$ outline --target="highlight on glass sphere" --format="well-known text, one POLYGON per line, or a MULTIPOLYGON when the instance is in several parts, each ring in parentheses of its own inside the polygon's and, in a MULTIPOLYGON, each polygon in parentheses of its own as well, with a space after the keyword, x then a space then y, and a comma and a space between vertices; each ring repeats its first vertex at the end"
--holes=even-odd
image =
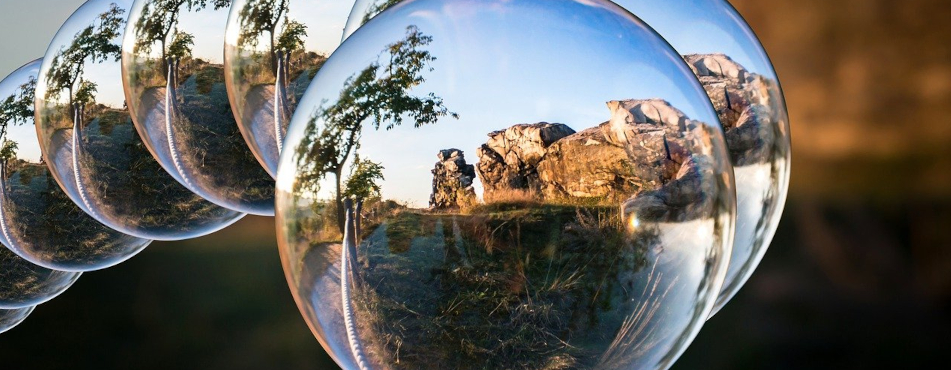
POLYGON ((596 0, 416 0, 402 2, 366 23, 335 51, 314 79, 290 125, 277 179, 277 227, 282 260, 291 290, 315 336, 343 368, 380 369, 423 368, 435 364, 447 368, 666 368, 682 353, 710 313, 729 261, 735 207, 732 173, 721 129, 706 93, 683 60, 647 26, 611 2, 596 0))
POLYGON ((55 181, 42 154, 34 122, 34 96, 41 60, 37 59, 19 68, 0 82, 0 241, 14 252, 35 264, 53 269, 69 271, 90 271, 112 266, 130 258, 145 248, 151 240, 133 237, 108 228, 85 213, 67 196, 55 181))
POLYGON ((246 141, 261 164, 272 176, 276 175, 278 163, 287 127, 300 99, 323 63, 339 44, 346 19, 353 5, 353 1, 271 0, 235 0, 228 20, 224 52, 225 78, 232 109, 246 141))
POLYGON ((35 307, 30 307, 26 308, 8 310, 0 309, 0 334, 8 331, 23 322, 33 311, 35 307))
POLYGON ((737 199, 737 218, 733 250, 726 278, 713 313, 723 307, 744 284, 758 265, 773 238, 781 216, 788 190, 791 155, 789 121, 779 81, 764 49, 751 29, 735 9, 725 0, 615 0, 618 4, 634 13, 661 34, 685 59, 699 79, 713 103, 725 132, 726 141, 734 169, 737 199))
POLYGON ((241 218, 244 214, 218 206, 193 193, 173 179, 151 155, 136 131, 128 111, 122 90, 120 57, 122 36, 131 0, 90 0, 85 3, 68 19, 55 36, 44 58, 37 81, 35 103, 35 122, 44 158, 53 176, 72 201, 90 215, 107 226, 126 234, 146 239, 173 240, 192 238, 216 231, 241 218))
POLYGON ((231 0, 136 0, 131 7, 122 44, 122 82, 130 113, 137 129, 149 150, 167 172, 190 190, 218 205, 241 212, 262 215, 273 215, 274 183, 272 178, 258 163, 241 134, 230 106, 226 87, 222 47, 231 0))
POLYGON ((7 248, 0 246, 0 311, 25 308, 37 305, 53 299, 71 286, 79 277, 82 273, 52 270, 33 264, 17 255, 7 248))

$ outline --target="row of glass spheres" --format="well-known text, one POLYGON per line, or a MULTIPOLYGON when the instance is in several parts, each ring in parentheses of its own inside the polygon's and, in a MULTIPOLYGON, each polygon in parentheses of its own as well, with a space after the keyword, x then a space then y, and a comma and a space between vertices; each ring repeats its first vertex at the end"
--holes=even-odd
POLYGON ((181 240, 216 232, 248 214, 276 215, 280 251, 289 285, 309 327, 340 366, 350 369, 419 368, 436 364, 453 368, 669 368, 706 320, 731 298, 754 270, 774 234, 785 201, 790 159, 788 120, 778 80, 763 49, 739 14, 724 0, 359 0, 87 0, 55 35, 45 56, 15 71, 0 83, 0 242, 0 332, 17 325, 38 305, 65 291, 83 272, 111 267, 137 254, 153 240, 181 240))

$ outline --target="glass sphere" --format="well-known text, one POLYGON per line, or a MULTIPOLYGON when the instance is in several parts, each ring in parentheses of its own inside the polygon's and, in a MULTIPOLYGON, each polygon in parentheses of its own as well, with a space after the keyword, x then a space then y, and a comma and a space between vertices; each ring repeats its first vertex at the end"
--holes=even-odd
POLYGON ((737 218, 733 250, 726 278, 714 309, 714 314, 725 305, 746 282, 760 262, 774 235, 782 214, 788 189, 791 158, 789 120, 779 80, 763 47, 741 16, 726 0, 615 0, 655 29, 683 56, 697 76, 712 101, 725 132, 725 138, 734 168, 737 202, 737 218))
POLYGON ((20 309, 6 310, 0 309, 0 334, 8 331, 23 322, 33 311, 35 307, 29 307, 20 309))
POLYGON ((0 311, 25 308, 37 305, 56 297, 70 287, 80 276, 81 272, 68 272, 48 269, 31 263, 17 255, 7 248, 0 246, 0 311))
POLYGON ((85 213, 57 185, 42 155, 34 122, 34 93, 37 83, 37 77, 42 61, 37 60, 23 66, 0 81, 0 162, 0 241, 17 254, 36 264, 53 269, 71 271, 89 271, 112 266, 134 256, 148 245, 150 240, 133 237, 108 228, 85 213))
MULTIPOLYGON (((627 9, 653 28, 680 53, 700 80, 714 105, 725 131, 725 137, 734 168, 737 196, 737 220, 733 249, 726 279, 717 300, 714 313, 718 312, 746 282, 760 262, 774 235, 783 211, 788 188, 791 156, 788 116, 779 81, 764 49, 753 32, 737 11, 726 0, 614 0, 617 4, 627 9)), ((344 32, 347 37, 373 17, 391 6, 398 4, 400 0, 357 0, 344 32)))
POLYGON ((225 42, 224 64, 226 72, 225 79, 232 108, 245 139, 260 163, 272 176, 276 174, 279 158, 288 124, 301 98, 320 67, 339 44, 346 19, 353 5, 353 1, 271 0, 234 0, 228 21, 225 42))
POLYGON ((707 318, 723 280, 730 251, 735 210, 732 170, 715 110, 691 70, 667 43, 641 22, 609 1, 596 0, 414 0, 399 3, 362 26, 335 51, 314 79, 291 122, 277 178, 277 224, 282 261, 295 299, 315 335, 343 368, 389 369, 438 367, 451 368, 666 368, 677 358, 707 318))
POLYGON ((244 214, 218 206, 189 191, 166 172, 152 156, 133 125, 122 89, 120 57, 122 35, 131 1, 113 0, 89 0, 69 17, 53 39, 41 66, 36 89, 36 125, 42 152, 53 176, 72 201, 98 221, 123 233, 146 239, 169 240, 192 238, 216 231, 241 218, 244 214))
POLYGON ((133 120, 148 149, 169 174, 190 190, 216 204, 236 211, 260 215, 273 215, 274 183, 272 178, 259 164, 241 135, 228 100, 222 51, 225 29, 231 1, 136 0, 131 7, 122 47, 122 81, 133 120))

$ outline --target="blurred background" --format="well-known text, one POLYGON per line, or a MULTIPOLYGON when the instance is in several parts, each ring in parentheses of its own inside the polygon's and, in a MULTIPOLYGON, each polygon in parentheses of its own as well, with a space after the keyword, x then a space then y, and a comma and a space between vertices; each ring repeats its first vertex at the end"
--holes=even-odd
MULTIPOLYGON (((710 321, 673 369, 853 369, 934 367, 951 346, 951 173, 951 10, 949 0, 733 0, 735 6, 751 24, 771 56, 784 87, 791 118, 794 151, 790 195, 779 231, 760 267, 737 297, 710 321)), ((292 299, 279 263, 272 218, 250 217, 221 232, 203 238, 173 243, 157 242, 129 262, 101 272, 87 273, 61 297, 39 307, 25 323, 0 337, 0 361, 5 369, 51 369, 74 368, 121 369, 211 368, 246 369, 332 369, 336 367, 309 332, 292 299)), ((19 66, 42 55, 57 28, 82 0, 0 0, 0 75, 4 76, 19 66)))

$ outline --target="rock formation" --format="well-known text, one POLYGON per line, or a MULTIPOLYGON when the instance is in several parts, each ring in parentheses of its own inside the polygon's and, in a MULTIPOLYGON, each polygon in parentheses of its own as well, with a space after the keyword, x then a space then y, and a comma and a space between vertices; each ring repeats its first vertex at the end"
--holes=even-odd
POLYGON ((663 99, 613 101, 606 103, 612 115, 609 121, 576 133, 566 125, 542 123, 530 125, 516 125, 504 130, 491 133, 489 142, 479 149, 478 173, 486 190, 486 199, 490 199, 492 192, 510 189, 536 192, 545 199, 597 198, 624 203, 629 212, 644 208, 639 214, 642 219, 665 220, 686 220, 701 217, 709 208, 714 180, 703 177, 712 175, 713 167, 708 152, 712 145, 710 135, 699 122, 691 120, 663 99))
POLYGON ((734 166, 740 166, 768 162, 774 150, 774 142, 778 127, 777 107, 780 102, 773 92, 776 91, 775 82, 758 74, 750 73, 743 67, 724 54, 691 54, 684 57, 691 69, 698 77, 713 105, 724 128, 726 141, 734 166))
POLYGON ((430 208, 435 209, 458 208, 471 203, 476 197, 472 186, 476 175, 473 165, 467 164, 463 152, 457 149, 445 149, 436 154, 439 161, 435 164, 435 168, 431 171, 433 175, 432 192, 430 199, 430 208))
POLYGON ((554 142, 576 132, 564 124, 543 122, 532 124, 518 124, 506 129, 489 133, 489 141, 476 150, 479 158, 478 170, 485 192, 485 196, 491 198, 493 192, 504 189, 532 189, 538 178, 537 166, 546 153, 548 147, 554 142))

